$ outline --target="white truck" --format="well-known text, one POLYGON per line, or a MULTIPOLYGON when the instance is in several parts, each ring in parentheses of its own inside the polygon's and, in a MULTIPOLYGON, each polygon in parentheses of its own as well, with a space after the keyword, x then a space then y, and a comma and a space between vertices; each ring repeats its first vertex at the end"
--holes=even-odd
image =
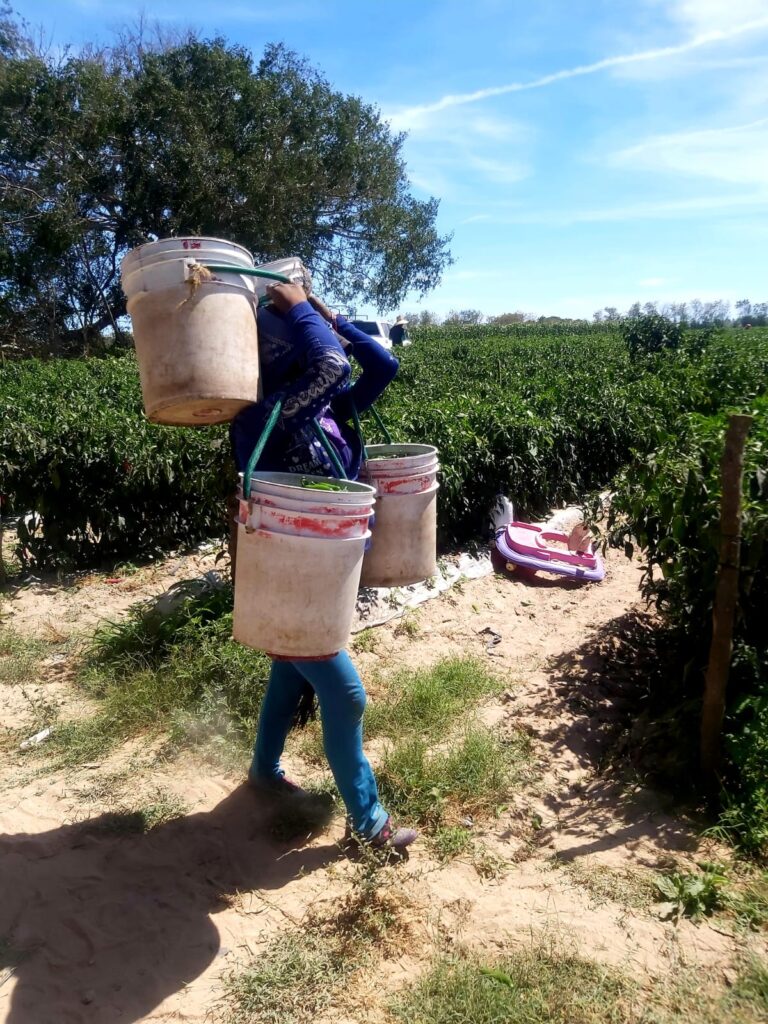
POLYGON ((358 329, 374 338, 378 342, 387 350, 392 350, 392 342, 389 335, 390 329, 392 325, 386 321, 361 319, 354 318, 349 321, 358 329))

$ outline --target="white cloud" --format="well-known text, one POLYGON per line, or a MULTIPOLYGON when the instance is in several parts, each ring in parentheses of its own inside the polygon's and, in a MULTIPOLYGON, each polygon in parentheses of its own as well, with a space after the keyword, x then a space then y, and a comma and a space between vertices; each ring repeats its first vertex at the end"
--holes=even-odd
POLYGON ((411 182, 427 193, 440 195, 444 199, 465 201, 469 198, 484 196, 490 186, 510 186, 530 175, 529 156, 532 149, 533 132, 528 126, 512 119, 454 109, 445 109, 431 120, 426 131, 407 140, 406 151, 411 182))
POLYGON ((508 159, 508 160, 477 156, 472 153, 466 153, 463 158, 464 165, 475 170, 483 177, 492 182, 499 184, 514 184, 524 179, 528 174, 528 168, 524 163, 516 159, 508 159))
POLYGON ((638 282, 639 287, 659 287, 667 283, 667 279, 662 277, 652 277, 643 279, 638 282))
POLYGON ((561 81, 627 65, 660 60, 681 55, 715 43, 727 41, 749 33, 755 33, 768 30, 768 17, 764 16, 755 19, 705 31, 679 44, 604 58, 592 63, 558 71, 527 82, 518 82, 482 89, 467 93, 448 94, 433 102, 399 109, 385 114, 395 129, 419 132, 427 131, 433 116, 448 109, 478 102, 507 94, 541 88, 561 81))
POLYGON ((692 32, 698 34, 726 29, 736 23, 742 23, 760 19, 766 12, 765 0, 674 0, 667 7, 670 17, 682 24, 692 32))
POLYGON ((505 216, 495 221, 500 224, 539 224, 561 227, 584 223, 602 223, 649 219, 667 220, 672 219, 682 219, 704 213, 714 216, 768 208, 768 191, 757 193, 722 196, 702 196, 685 199, 649 202, 563 211, 555 210, 522 212, 505 216))
POLYGON ((745 124, 652 136, 611 156, 609 161, 616 166, 657 173, 664 172, 691 177, 706 177, 728 183, 768 189, 768 118, 762 118, 745 124))

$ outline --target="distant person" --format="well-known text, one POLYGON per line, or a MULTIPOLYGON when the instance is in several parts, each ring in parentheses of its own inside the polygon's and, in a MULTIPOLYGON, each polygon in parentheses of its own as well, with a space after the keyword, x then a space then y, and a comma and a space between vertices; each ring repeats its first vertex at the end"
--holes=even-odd
POLYGON ((400 346, 410 341, 407 331, 407 327, 408 321, 401 315, 396 318, 395 323, 390 330, 390 337, 393 346, 400 346))

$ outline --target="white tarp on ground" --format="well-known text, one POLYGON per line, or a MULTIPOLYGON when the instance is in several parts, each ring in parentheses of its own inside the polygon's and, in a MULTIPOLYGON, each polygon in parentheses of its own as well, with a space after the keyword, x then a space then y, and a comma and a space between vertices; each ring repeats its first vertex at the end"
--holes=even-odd
POLYGON ((441 560, 436 576, 425 582, 406 587, 390 588, 364 588, 359 591, 355 617, 352 628, 353 633, 369 627, 379 625, 403 615, 408 609, 413 608, 442 593, 462 578, 475 579, 492 573, 490 555, 476 557, 465 553, 452 560, 441 560))

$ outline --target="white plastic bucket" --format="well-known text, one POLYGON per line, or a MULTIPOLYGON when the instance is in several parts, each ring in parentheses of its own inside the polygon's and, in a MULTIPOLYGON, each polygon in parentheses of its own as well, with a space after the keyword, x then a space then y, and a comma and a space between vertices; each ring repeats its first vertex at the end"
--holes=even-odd
POLYGON ((407 494, 420 493, 428 490, 437 483, 437 468, 433 471, 411 475, 404 475, 393 477, 368 478, 365 480, 375 487, 377 495, 392 494, 407 494))
MULTIPOLYGON (((308 504, 319 503, 336 506, 341 505, 355 505, 375 498, 375 487, 365 482, 332 479, 323 477, 281 472, 259 471, 251 476, 251 495, 270 495, 282 500, 287 499, 308 504), (342 489, 339 490, 316 489, 301 486, 301 480, 322 484, 330 482, 342 489)), ((241 490, 243 474, 239 474, 241 490)))
POLYGON ((242 408, 257 401, 259 396, 258 347, 252 288, 245 278, 221 274, 208 280, 189 276, 190 256, 245 266, 253 265, 250 254, 240 246, 214 239, 169 239, 141 246, 125 258, 121 270, 128 311, 131 316, 146 415, 154 422, 177 425, 203 425, 229 421, 242 408), (197 249, 190 248, 192 242, 201 244, 197 249))
MULTIPOLYGON (((359 503, 348 503, 341 505, 335 505, 320 498, 316 501, 298 501, 288 498, 252 492, 250 501, 269 508, 278 508, 298 512, 337 516, 370 514, 375 501, 372 497, 367 498, 359 503)), ((242 510, 247 509, 248 504, 239 493, 241 513, 241 522, 246 520, 242 510)), ((319 496, 323 492, 317 492, 319 496)))
POLYGON ((382 445, 368 445, 366 468, 371 475, 399 470, 405 470, 412 471, 437 461, 438 451, 434 446, 415 444, 384 444, 382 445))
MULTIPOLYGON (((297 257, 288 257, 267 263, 258 265, 258 269, 280 274, 295 283, 311 288, 311 276, 302 261, 297 257)), ((255 278, 255 290, 259 297, 265 296, 267 288, 275 282, 266 279, 255 278)))
POLYGON ((182 237, 161 240, 144 244, 134 249, 124 257, 121 266, 121 274, 125 276, 139 267, 148 266, 171 259, 192 258, 200 262, 223 263, 253 267, 253 257, 246 248, 236 243, 221 239, 212 238, 182 237))
POLYGON ((305 509, 298 511, 277 507, 266 506, 257 501, 250 504, 241 502, 240 522, 246 522, 253 529, 264 529, 278 533, 304 537, 315 537, 319 539, 344 539, 364 536, 368 531, 371 508, 366 509, 363 513, 338 514, 324 515, 305 509), (245 520, 243 516, 243 504, 245 508, 245 520))
POLYGON ((368 587, 386 587, 411 585, 435 575, 437 567, 436 545, 437 535, 437 497, 439 485, 435 482, 429 489, 407 494, 385 493, 378 496, 370 549, 366 552, 360 585, 368 587))
POLYGON ((249 532, 239 524, 235 586, 233 634, 236 641, 271 654, 294 659, 312 659, 332 656, 345 647, 348 641, 354 614, 365 545, 369 533, 350 539, 318 539, 286 535, 264 530, 249 532))

